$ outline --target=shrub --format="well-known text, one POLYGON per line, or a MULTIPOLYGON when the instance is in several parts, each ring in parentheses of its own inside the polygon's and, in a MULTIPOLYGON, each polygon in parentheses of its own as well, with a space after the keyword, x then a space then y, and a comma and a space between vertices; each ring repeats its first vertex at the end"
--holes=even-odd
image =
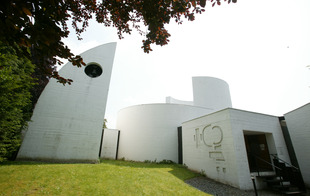
POLYGON ((28 60, 24 58, 18 58, 16 55, 16 51, 11 48, 0 43, 0 162, 7 159, 11 160, 15 158, 19 147, 21 143, 21 130, 27 126, 27 122, 30 118, 32 113, 31 95, 30 90, 34 84, 34 80, 31 76, 34 70, 34 65, 28 60))

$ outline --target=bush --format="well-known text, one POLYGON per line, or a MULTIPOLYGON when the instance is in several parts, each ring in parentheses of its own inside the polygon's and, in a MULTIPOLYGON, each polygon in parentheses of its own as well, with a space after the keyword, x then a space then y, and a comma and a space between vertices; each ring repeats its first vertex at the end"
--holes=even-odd
POLYGON ((11 48, 0 43, 0 162, 7 159, 11 160, 15 158, 17 152, 21 142, 21 130, 27 125, 27 121, 30 119, 32 112, 32 105, 30 100, 31 96, 30 90, 34 84, 34 80, 31 76, 34 70, 34 65, 27 59, 23 58, 21 59, 16 56, 16 51, 11 48))

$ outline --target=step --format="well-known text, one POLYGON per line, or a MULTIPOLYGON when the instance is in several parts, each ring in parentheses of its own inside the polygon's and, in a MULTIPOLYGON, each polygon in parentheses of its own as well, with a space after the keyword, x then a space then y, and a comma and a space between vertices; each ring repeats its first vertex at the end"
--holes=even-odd
POLYGON ((284 181, 281 179, 266 179, 262 181, 265 181, 263 182, 272 183, 279 183, 284 181))
POLYGON ((267 175, 263 175, 257 177, 268 179, 266 178, 273 178, 278 177, 278 176, 274 174, 271 174, 267 175))
POLYGON ((272 189, 277 190, 285 190, 289 191, 289 190, 291 187, 291 185, 272 185, 272 187, 271 185, 272 189))
POLYGON ((297 191, 283 191, 280 193, 287 195, 300 195, 304 193, 305 192, 297 191))
POLYGON ((273 171, 262 171, 258 172, 251 172, 251 176, 261 177, 270 176, 274 176, 277 174, 273 171))

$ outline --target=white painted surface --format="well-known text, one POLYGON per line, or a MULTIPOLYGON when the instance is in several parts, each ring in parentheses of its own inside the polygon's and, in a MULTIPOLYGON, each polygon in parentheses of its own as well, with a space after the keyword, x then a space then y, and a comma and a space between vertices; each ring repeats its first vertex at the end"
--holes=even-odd
POLYGON ((285 118, 291 139, 298 162, 301 171, 306 187, 310 188, 310 103, 307 104, 290 112, 286 114, 285 113, 285 118))
MULTIPOLYGON (((253 189, 253 185, 250 177, 250 173, 248 163, 247 154, 245 146, 244 136, 243 132, 245 131, 255 133, 265 133, 270 155, 271 154, 277 154, 281 159, 286 161, 290 163, 289 155, 287 150, 285 141, 282 132, 278 117, 245 111, 234 109, 230 109, 230 118, 234 143, 234 146, 236 154, 235 154, 237 162, 237 170, 239 177, 239 189, 253 189)), ((262 188, 264 184, 260 184, 256 180, 258 188, 262 188)))
POLYGON ((254 188, 250 177, 250 173, 244 139, 244 131, 253 132, 258 132, 267 134, 267 142, 268 146, 273 146, 270 153, 278 153, 279 157, 287 161, 289 158, 285 143, 277 117, 233 109, 226 109, 186 122, 182 123, 183 143, 183 162, 191 169, 205 173, 208 177, 220 182, 231 185, 238 188, 247 190, 254 188), (222 131, 222 140, 220 140, 220 130, 222 131))
POLYGON ((17 157, 19 159, 34 159, 60 161, 73 161, 94 162, 98 161, 102 127, 104 118, 107 98, 113 63, 116 43, 109 43, 91 49, 81 54, 85 63, 97 63, 102 67, 103 71, 102 75, 96 78, 91 78, 84 73, 84 67, 80 68, 74 67, 71 63, 67 63, 59 72, 62 77, 74 79, 72 85, 64 86, 52 78, 41 95, 36 105, 33 115, 24 139, 17 157))
POLYGON ((195 106, 197 106, 209 108, 216 110, 215 111, 227 108, 232 107, 230 93, 228 84, 223 80, 217 78, 202 76, 204 77, 194 77, 192 78, 193 88, 193 101, 195 106))
POLYGON ((171 97, 166 97, 166 104, 152 104, 132 106, 119 111, 118 115, 116 128, 121 131, 121 137, 119 147, 119 158, 124 158, 129 160, 142 161, 148 160, 153 161, 155 160, 160 161, 164 159, 171 160, 175 162, 178 162, 177 133, 177 127, 180 126, 185 121, 205 115, 215 111, 214 109, 231 107, 231 102, 228 84, 223 80, 211 77, 192 77, 194 101, 184 101, 175 99, 171 97))
POLYGON ((148 160, 153 161, 171 160, 178 163, 178 144, 177 127, 181 126, 182 122, 192 119, 211 112, 211 110, 205 108, 186 105, 172 104, 147 104, 145 105, 138 105, 125 108, 119 111, 117 121, 117 127, 121 132, 119 146, 118 158, 124 158, 127 160, 143 161, 148 160))
POLYGON ((222 110, 184 123, 182 124, 183 144, 183 163, 193 170, 204 173, 208 177, 217 181, 238 187, 237 159, 236 161, 234 143, 231 128, 229 110, 222 110), (221 131, 217 128, 220 127, 221 131))
POLYGON ((175 104, 180 104, 189 105, 193 105, 193 101, 185 101, 176 99, 170 96, 169 96, 167 97, 166 98, 166 103, 175 104))
POLYGON ((117 155, 118 143, 119 130, 113 129, 104 129, 102 143, 100 158, 107 159, 116 159, 117 155))

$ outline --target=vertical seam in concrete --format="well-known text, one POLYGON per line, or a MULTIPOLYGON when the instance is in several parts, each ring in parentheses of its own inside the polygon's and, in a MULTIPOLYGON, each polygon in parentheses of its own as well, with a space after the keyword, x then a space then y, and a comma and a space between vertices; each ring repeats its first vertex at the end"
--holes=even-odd
POLYGON ((118 154, 119 144, 120 133, 120 130, 118 130, 118 137, 117 142, 116 151, 115 160, 119 159, 118 158, 118 154))
POLYGON ((100 141, 99 155, 99 159, 101 157, 101 153, 103 141, 104 131, 104 129, 102 129, 101 142, 100 141))

